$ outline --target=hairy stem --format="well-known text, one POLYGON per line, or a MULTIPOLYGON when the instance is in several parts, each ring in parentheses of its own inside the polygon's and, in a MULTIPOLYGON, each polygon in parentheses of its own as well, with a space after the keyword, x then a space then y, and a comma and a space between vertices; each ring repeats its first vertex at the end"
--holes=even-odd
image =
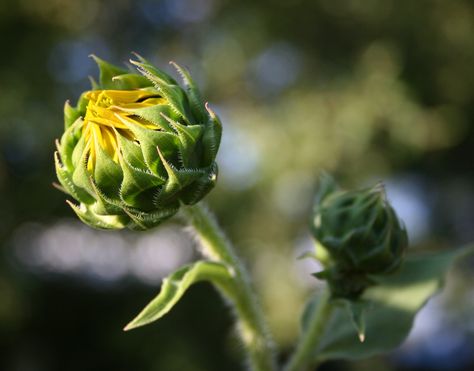
POLYGON ((273 345, 261 310, 257 302, 256 297, 250 283, 248 274, 235 253, 231 244, 211 214, 204 206, 199 204, 183 208, 184 213, 190 223, 194 228, 202 246, 202 254, 212 260, 227 263, 234 271, 236 292, 226 293, 234 306, 238 322, 238 329, 243 344, 248 354, 250 369, 256 371, 272 371, 276 369, 273 351, 273 345))
POLYGON ((315 366, 314 353, 324 333, 325 328, 330 318, 332 311, 332 307, 329 302, 330 298, 329 290, 325 290, 316 309, 311 314, 308 325, 305 331, 301 336, 297 346, 292 356, 285 367, 283 371, 302 371, 307 369, 311 366, 315 366))

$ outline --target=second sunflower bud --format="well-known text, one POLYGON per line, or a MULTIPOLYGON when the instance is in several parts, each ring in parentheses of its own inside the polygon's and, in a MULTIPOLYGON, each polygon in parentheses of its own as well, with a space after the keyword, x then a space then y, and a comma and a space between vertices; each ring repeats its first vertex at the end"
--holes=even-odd
POLYGON ((317 255, 325 269, 315 275, 328 281, 333 297, 352 299, 358 298, 366 288, 373 284, 371 276, 390 273, 401 265, 403 253, 408 245, 407 232, 387 199, 384 188, 380 183, 370 188, 354 191, 346 191, 340 190, 330 176, 324 175, 321 180, 320 188, 316 200, 311 227, 314 236, 317 241, 317 255))

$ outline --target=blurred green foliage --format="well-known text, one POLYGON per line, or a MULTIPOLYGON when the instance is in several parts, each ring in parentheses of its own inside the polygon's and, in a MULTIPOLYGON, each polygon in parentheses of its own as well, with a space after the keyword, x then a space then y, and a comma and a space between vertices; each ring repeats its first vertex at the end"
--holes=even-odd
MULTIPOLYGON (((52 188, 54 139, 62 132, 62 106, 66 99, 76 100, 80 92, 88 87, 87 76, 98 73, 88 55, 92 53, 116 63, 127 60, 133 50, 164 66, 169 59, 188 66, 225 124, 220 159, 220 181, 208 199, 252 270, 283 356, 298 333, 298 320, 306 295, 316 285, 308 275, 318 268, 296 260, 297 255, 312 247, 306 227, 317 175, 322 168, 332 173, 348 187, 381 179, 388 180, 388 194, 406 222, 416 249, 450 248, 473 239, 474 181, 473 163, 474 133, 474 4, 467 0, 373 1, 305 1, 129 0, 3 0, 0 4, 0 42, 4 54, 0 64, 0 370, 240 370, 239 349, 232 336, 231 319, 219 297, 207 287, 194 287, 173 313, 159 324, 127 335, 119 330, 158 289, 128 278, 108 287, 75 276, 31 270, 19 257, 12 239, 19 227, 31 222, 47 227, 72 214, 64 203, 64 196, 52 188), (206 337, 196 338, 194 328, 199 327, 206 337)), ((401 363, 381 358, 353 364, 354 369, 403 369, 401 363)), ((458 308, 473 308, 460 298, 467 295, 466 280, 458 279, 460 295, 451 298, 458 308)), ((333 363, 328 369, 348 368, 333 363)), ((471 369, 468 362, 458 368, 471 369)))

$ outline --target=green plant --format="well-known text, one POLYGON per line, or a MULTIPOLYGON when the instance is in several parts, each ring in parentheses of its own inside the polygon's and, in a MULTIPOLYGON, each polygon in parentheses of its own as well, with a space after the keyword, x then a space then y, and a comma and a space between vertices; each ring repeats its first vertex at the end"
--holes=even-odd
MULTIPOLYGON (((169 75, 137 56, 138 60, 131 61, 139 73, 122 69, 94 57, 100 69, 100 82, 94 82, 91 90, 82 94, 75 108, 65 103, 65 132, 57 144, 55 159, 59 188, 73 197, 80 205, 69 203, 81 220, 93 227, 105 229, 128 228, 142 230, 152 228, 181 211, 187 223, 193 227, 201 243, 203 259, 178 269, 164 280, 159 294, 124 329, 129 330, 151 323, 169 312, 192 284, 202 281, 209 281, 233 306, 241 341, 248 355, 248 366, 253 370, 268 371, 277 369, 273 342, 251 284, 250 278, 230 243, 209 211, 198 202, 212 189, 217 179, 217 166, 215 161, 221 138, 221 124, 217 116, 201 99, 198 89, 187 71, 173 63, 184 81, 184 89, 169 75)), ((328 281, 327 289, 310 300, 303 314, 300 342, 284 367, 287 371, 304 370, 328 359, 365 357, 392 349, 402 342, 409 332, 415 315, 429 298, 440 288, 443 276, 453 261, 461 255, 472 252, 473 248, 450 251, 423 256, 403 257, 408 241, 405 229, 387 199, 382 185, 356 191, 342 191, 328 175, 323 175, 316 198, 311 226, 316 242, 316 250, 308 255, 320 261, 325 269, 315 277, 328 281)))

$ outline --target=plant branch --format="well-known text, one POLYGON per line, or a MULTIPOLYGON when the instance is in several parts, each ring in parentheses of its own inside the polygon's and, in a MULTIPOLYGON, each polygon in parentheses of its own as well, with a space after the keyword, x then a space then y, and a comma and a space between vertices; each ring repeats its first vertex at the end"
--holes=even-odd
POLYGON ((243 344, 248 353, 250 368, 255 371, 272 371, 276 369, 273 351, 273 345, 261 310, 257 302, 255 294, 250 283, 248 274, 235 253, 231 244, 219 226, 215 219, 204 206, 198 204, 193 206, 183 207, 183 211, 189 223, 193 226, 201 244, 203 255, 212 260, 227 263, 234 271, 235 291, 221 290, 227 295, 234 305, 238 323, 238 329, 243 344))
POLYGON ((332 311, 332 306, 330 303, 330 294, 327 288, 323 293, 321 298, 314 311, 312 312, 308 322, 308 325, 304 332, 301 336, 297 346, 292 356, 285 367, 283 371, 302 371, 316 364, 315 359, 315 351, 324 333, 325 327, 329 321, 332 311))

